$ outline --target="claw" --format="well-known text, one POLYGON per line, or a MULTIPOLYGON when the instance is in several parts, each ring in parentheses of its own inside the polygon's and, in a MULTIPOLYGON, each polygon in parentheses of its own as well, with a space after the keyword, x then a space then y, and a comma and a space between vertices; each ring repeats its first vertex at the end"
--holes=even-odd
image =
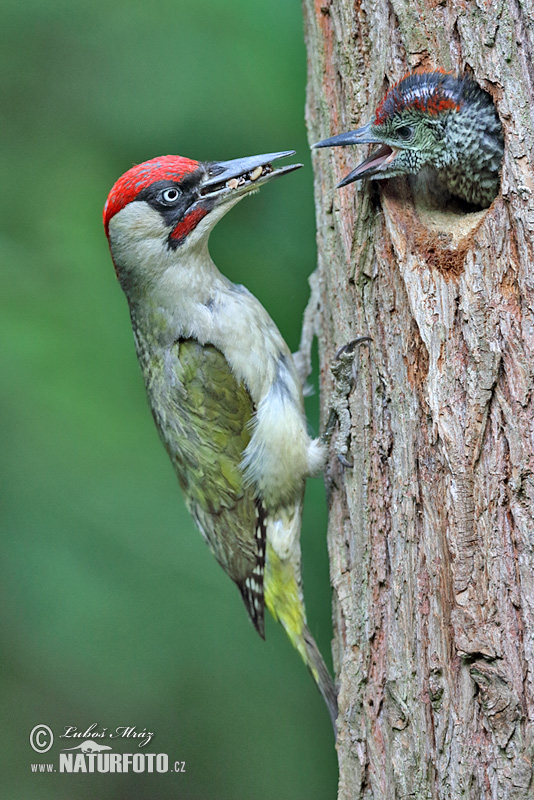
POLYGON ((350 355, 354 352, 355 347, 365 342, 372 341, 372 337, 367 336, 363 336, 355 339, 350 342, 346 344, 341 346, 336 352, 335 357, 334 355, 335 360, 339 360, 342 355, 346 353, 346 354, 350 355))

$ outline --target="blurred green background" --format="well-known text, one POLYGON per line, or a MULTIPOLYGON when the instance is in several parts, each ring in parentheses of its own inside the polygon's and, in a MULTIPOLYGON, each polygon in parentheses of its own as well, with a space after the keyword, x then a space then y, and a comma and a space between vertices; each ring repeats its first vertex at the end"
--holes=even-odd
MULTIPOLYGON (((131 165, 160 154, 179 154, 202 160, 224 159, 294 148, 306 167, 240 204, 218 227, 210 240, 213 259, 233 281, 245 283, 267 307, 293 349, 297 348, 302 314, 308 295, 307 277, 316 264, 311 170, 303 118, 306 64, 300 4, 285 1, 215 0, 134 2, 3 0, 0 16, 2 146, 0 203, 1 317, 2 590, 1 797, 11 800, 102 798, 315 799, 335 798, 337 770, 331 725, 316 686, 280 628, 269 618, 263 643, 250 625, 237 590, 217 565, 187 515, 175 477, 152 422, 136 360, 126 303, 115 278, 101 222, 101 211, 111 185, 131 165), (187 762, 185 775, 89 775, 31 774, 30 763, 57 761, 62 741, 40 758, 29 748, 28 734, 35 725, 46 722, 58 735, 67 724, 84 728, 96 722, 100 728, 133 725, 156 733, 148 750, 187 762)), ((330 605, 323 484, 317 479, 308 488, 303 535, 305 591, 311 630, 330 664, 330 605)), ((308 408, 312 427, 317 430, 317 399, 308 408)), ((114 751, 132 752, 125 744, 114 751)))

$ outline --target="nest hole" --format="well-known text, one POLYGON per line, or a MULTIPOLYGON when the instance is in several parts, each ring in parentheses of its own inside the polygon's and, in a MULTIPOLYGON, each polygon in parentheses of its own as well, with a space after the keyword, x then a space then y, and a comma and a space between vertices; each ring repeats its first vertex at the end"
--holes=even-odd
POLYGON ((411 177, 408 181, 412 204, 416 214, 423 226, 429 231, 448 239, 452 247, 457 246, 466 237, 470 236, 479 227, 489 208, 480 208, 469 204, 451 195, 441 186, 434 173, 423 171, 417 175, 411 177))
POLYGON ((384 182, 383 198, 389 210, 390 217, 396 221, 402 229, 406 240, 407 247, 418 254, 426 264, 442 273, 444 277, 452 279, 463 272, 467 252, 471 249, 474 235, 482 223, 489 209, 478 209, 444 192, 432 175, 418 175, 384 182))

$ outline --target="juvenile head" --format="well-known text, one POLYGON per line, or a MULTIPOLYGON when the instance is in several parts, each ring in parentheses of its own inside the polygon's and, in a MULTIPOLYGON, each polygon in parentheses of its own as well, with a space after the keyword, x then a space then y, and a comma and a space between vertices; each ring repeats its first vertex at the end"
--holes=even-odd
POLYGON ((490 96, 468 77, 457 77, 450 73, 439 70, 430 72, 415 72, 408 75, 390 89, 376 109, 372 120, 357 130, 331 137, 316 144, 315 148, 368 143, 380 145, 371 154, 340 182, 339 187, 363 178, 381 179, 417 173, 424 168, 435 169, 451 194, 478 205, 489 205, 497 193, 499 184, 499 170, 503 153, 503 141, 502 128, 490 96))

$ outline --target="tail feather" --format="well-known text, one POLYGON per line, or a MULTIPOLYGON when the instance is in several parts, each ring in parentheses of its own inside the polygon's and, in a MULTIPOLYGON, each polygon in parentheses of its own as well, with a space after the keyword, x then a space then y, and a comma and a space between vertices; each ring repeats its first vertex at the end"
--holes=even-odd
POLYGON ((336 721, 338 716, 337 693, 333 681, 315 641, 307 627, 303 629, 303 636, 306 653, 305 661, 314 679, 327 706, 336 738, 337 734, 336 721))
POLYGON ((332 679, 315 641, 307 626, 305 611, 300 584, 300 570, 291 558, 281 559, 270 545, 268 540, 264 588, 265 592, 265 603, 273 617, 281 623, 295 648, 299 653, 315 681, 327 706, 334 730, 334 735, 338 734, 335 725, 338 714, 336 690, 332 679))

